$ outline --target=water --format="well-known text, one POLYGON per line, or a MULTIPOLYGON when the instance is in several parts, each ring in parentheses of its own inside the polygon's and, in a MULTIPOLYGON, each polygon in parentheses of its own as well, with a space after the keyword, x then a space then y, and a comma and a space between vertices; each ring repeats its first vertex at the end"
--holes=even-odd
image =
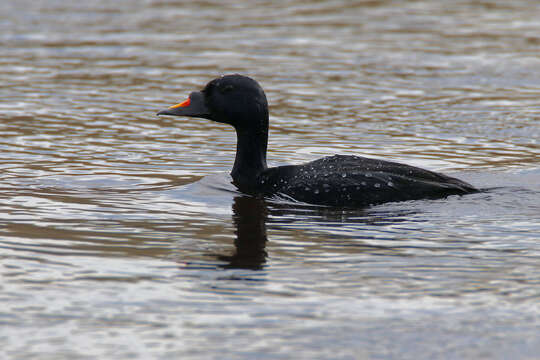
POLYGON ((147 358, 217 359, 496 358, 535 358, 540 350, 540 155, 539 140, 540 26, 537 20, 540 8, 536 1, 445 2, 329 1, 176 3, 167 1, 5 1, 0 4, 0 232, 0 300, 0 357, 8 359, 60 359, 147 358), (329 209, 277 201, 262 201, 242 196, 229 184, 236 139, 230 128, 200 119, 155 117, 155 111, 178 102, 220 73, 246 73, 262 83, 271 104, 270 165, 300 163, 336 153, 362 155, 404 162, 457 176, 491 192, 440 200, 397 203, 359 210, 329 209))

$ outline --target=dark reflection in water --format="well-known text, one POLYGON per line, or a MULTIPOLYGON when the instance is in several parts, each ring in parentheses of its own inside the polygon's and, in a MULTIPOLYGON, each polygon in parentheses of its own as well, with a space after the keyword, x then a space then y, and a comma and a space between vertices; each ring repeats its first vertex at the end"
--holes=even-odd
MULTIPOLYGON (((269 254, 266 249, 267 240, 267 225, 271 225, 275 228, 282 229, 290 225, 295 226, 299 224, 320 232, 326 229, 333 229, 342 225, 346 225, 358 228, 360 225, 371 226, 386 226, 395 225, 404 222, 415 222, 412 218, 418 211, 406 209, 391 211, 375 211, 365 208, 358 209, 329 207, 298 203, 292 203, 258 198, 245 195, 234 197, 232 208, 232 222, 235 226, 234 255, 217 255, 217 259, 227 263, 219 266, 226 269, 239 269, 262 270, 269 254)), ((354 246, 365 251, 385 249, 389 251, 396 251, 397 249, 389 244, 381 245, 356 243, 354 246)), ((353 240, 362 238, 361 234, 355 232, 347 235, 340 235, 339 239, 343 241, 343 237, 349 237, 353 240)))
POLYGON ((264 200, 247 196, 238 196, 234 198, 233 209, 233 222, 236 228, 236 238, 234 243, 236 250, 234 254, 230 256, 222 255, 217 258, 226 262, 225 268, 261 269, 266 261, 267 253, 265 248, 267 240, 266 230, 267 210, 266 205, 264 200))

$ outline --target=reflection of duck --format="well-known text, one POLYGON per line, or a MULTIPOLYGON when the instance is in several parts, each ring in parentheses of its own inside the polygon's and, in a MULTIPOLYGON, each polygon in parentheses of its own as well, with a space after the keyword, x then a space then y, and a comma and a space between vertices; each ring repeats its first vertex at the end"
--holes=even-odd
POLYGON ((242 191, 246 193, 266 196, 283 195, 307 203, 337 206, 364 206, 388 202, 430 198, 440 198, 455 194, 469 194, 477 191, 472 185, 451 177, 412 166, 391 162, 354 156, 335 155, 300 165, 292 165, 268 168, 266 162, 268 131, 268 108, 265 93, 256 81, 242 75, 228 75, 213 80, 207 84, 203 90, 191 93, 186 101, 159 112, 158 115, 169 115, 199 117, 232 125, 236 130, 238 142, 235 162, 231 174, 235 185, 242 191))
POLYGON ((217 259, 226 263, 219 266, 228 269, 240 269, 261 270, 267 262, 268 254, 266 249, 267 239, 267 225, 275 229, 294 228, 298 230, 298 242, 304 246, 309 247, 304 241, 313 244, 315 248, 320 249, 321 244, 313 243, 312 231, 317 233, 328 231, 324 241, 326 247, 336 239, 333 234, 342 229, 346 228, 345 233, 338 237, 337 246, 335 240, 334 245, 349 254, 353 247, 362 252, 386 252, 399 253, 400 250, 389 245, 382 246, 361 241, 366 236, 361 236, 366 226, 380 226, 395 225, 405 221, 410 221, 410 217, 416 212, 410 210, 402 211, 373 211, 366 209, 345 209, 317 206, 306 204, 296 204, 279 201, 268 201, 259 198, 247 196, 236 196, 233 201, 232 210, 236 236, 234 243, 235 249, 233 255, 217 255, 217 259))
POLYGON ((266 206, 263 200, 251 197, 242 196, 234 197, 233 210, 233 219, 236 229, 236 236, 235 244, 236 252, 231 256, 219 256, 218 258, 227 262, 226 268, 261 269, 266 260, 267 254, 265 248, 267 239, 266 232, 266 206))

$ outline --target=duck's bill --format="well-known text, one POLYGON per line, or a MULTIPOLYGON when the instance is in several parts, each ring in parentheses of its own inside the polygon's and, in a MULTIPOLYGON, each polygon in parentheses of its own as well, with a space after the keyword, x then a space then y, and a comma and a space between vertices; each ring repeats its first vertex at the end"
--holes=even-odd
POLYGON ((210 112, 206 105, 204 101, 204 95, 200 92, 194 92, 190 94, 188 99, 178 104, 169 107, 169 108, 159 111, 157 115, 188 116, 193 117, 198 117, 207 118, 210 116, 210 112))

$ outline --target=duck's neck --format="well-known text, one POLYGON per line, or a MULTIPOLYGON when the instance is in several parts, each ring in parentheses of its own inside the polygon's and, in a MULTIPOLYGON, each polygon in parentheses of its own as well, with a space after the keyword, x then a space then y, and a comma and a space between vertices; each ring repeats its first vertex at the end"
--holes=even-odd
POLYGON ((250 130, 244 130, 236 129, 237 137, 237 147, 235 160, 231 175, 236 185, 242 188, 250 188, 254 183, 258 175, 267 168, 266 157, 268 133, 267 127, 258 131, 250 130))

